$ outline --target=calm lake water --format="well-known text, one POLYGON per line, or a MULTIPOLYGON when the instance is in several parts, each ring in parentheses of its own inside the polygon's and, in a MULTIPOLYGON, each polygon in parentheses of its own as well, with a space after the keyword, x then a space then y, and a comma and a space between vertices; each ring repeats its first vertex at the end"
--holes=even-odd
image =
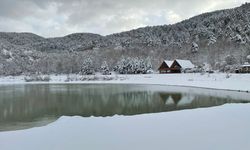
POLYGON ((183 88, 160 86, 128 85, 83 85, 73 84, 45 85, 10 85, 0 86, 0 131, 18 130, 23 129, 46 125, 56 120, 62 116, 76 116, 89 117, 93 116, 98 117, 111 117, 115 115, 127 116, 128 115, 137 115, 141 114, 174 111, 186 109, 192 109, 204 107, 210 107, 222 105, 228 103, 246 103, 250 102, 246 97, 237 92, 222 92, 214 90, 201 90, 189 88, 183 88))

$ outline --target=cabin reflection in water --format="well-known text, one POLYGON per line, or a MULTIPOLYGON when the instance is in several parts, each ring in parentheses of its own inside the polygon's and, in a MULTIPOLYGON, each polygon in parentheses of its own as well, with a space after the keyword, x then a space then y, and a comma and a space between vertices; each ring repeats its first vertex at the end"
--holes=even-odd
POLYGON ((246 101, 236 101, 232 99, 225 97, 227 98, 221 98, 210 96, 195 95, 186 93, 159 93, 159 96, 162 100, 165 105, 167 110, 170 111, 186 109, 190 109, 208 107, 217 106, 222 105, 228 103, 235 103, 240 102, 238 103, 243 103, 246 101))

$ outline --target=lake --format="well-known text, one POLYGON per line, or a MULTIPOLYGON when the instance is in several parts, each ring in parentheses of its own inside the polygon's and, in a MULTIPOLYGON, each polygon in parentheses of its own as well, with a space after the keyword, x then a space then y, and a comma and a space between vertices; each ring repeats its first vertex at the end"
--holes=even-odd
POLYGON ((249 94, 230 91, 223 91, 203 89, 178 87, 150 85, 92 85, 70 84, 45 84, 35 85, 4 85, 0 86, 0 131, 7 131, 27 129, 46 125, 53 122, 62 116, 80 116, 88 118, 89 117, 99 117, 126 116, 130 116, 144 114, 177 111, 188 109, 193 109, 218 106, 229 103, 250 103, 249 94))

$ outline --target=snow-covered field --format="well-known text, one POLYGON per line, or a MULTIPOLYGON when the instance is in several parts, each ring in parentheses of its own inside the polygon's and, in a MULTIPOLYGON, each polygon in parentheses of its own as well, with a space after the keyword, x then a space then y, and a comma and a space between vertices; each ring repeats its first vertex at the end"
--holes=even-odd
POLYGON ((57 83, 72 83, 93 84, 91 83, 99 84, 103 83, 112 84, 151 84, 166 85, 185 86, 196 87, 207 88, 218 89, 229 90, 246 91, 250 91, 250 74, 232 74, 228 75, 223 73, 207 74, 202 75, 198 73, 196 74, 158 74, 136 75, 119 75, 101 76, 103 75, 87 76, 71 75, 68 77, 72 80, 67 82, 67 75, 50 75, 50 82, 25 82, 24 76, 11 77, 0 77, 0 84, 24 84, 57 83))
POLYGON ((250 120, 249 116, 250 112, 250 104, 228 104, 226 105, 217 107, 200 109, 179 111, 173 112, 132 116, 118 116, 102 118, 103 117, 95 117, 85 118, 77 116, 73 117, 61 117, 55 122, 46 126, 26 130, 6 132, 0 132, 0 149, 3 150, 58 150, 80 150, 84 149, 89 150, 111 150, 109 149, 122 150, 134 149, 143 150, 150 150, 154 149, 161 150, 169 149, 176 150, 236 150, 250 150, 250 120))

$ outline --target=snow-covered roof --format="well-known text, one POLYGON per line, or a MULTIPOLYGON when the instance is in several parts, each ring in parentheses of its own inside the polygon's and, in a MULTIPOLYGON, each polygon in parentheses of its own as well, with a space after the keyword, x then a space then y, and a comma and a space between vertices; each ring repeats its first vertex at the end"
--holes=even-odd
POLYGON ((241 66, 243 67, 250 67, 250 64, 245 64, 243 65, 241 66))
POLYGON ((176 59, 176 60, 180 66, 184 69, 193 68, 195 67, 193 63, 189 60, 184 60, 176 59))
POLYGON ((167 67, 171 67, 171 65, 172 65, 174 61, 165 60, 164 62, 169 66, 167 67))

